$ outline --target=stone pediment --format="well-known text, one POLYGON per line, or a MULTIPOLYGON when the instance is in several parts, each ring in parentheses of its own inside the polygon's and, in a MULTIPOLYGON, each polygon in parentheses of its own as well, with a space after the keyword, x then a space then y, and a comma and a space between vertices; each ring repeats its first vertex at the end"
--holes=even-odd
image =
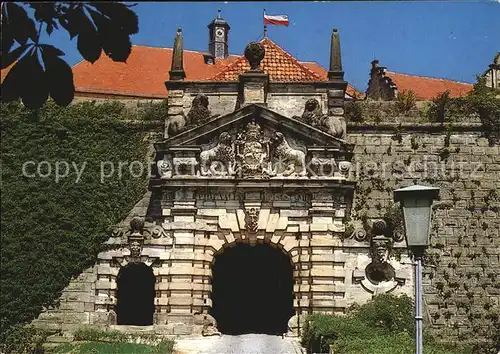
POLYGON ((344 140, 335 137, 322 130, 295 119, 284 116, 265 107, 255 104, 250 104, 229 114, 214 119, 206 123, 184 131, 174 136, 167 139, 161 143, 155 144, 156 150, 163 150, 168 147, 179 146, 194 146, 206 144, 218 136, 225 131, 243 129, 246 124, 253 120, 263 128, 267 128, 282 132, 286 136, 294 137, 309 146, 323 146, 334 147, 343 151, 352 151, 353 145, 348 143, 344 140))
POLYGON ((288 118, 259 105, 251 104, 232 113, 212 120, 196 127, 182 132, 155 145, 158 156, 157 164, 159 177, 163 179, 189 178, 246 179, 274 179, 289 178, 345 180, 349 171, 353 145, 331 135, 326 132, 292 118, 288 118))

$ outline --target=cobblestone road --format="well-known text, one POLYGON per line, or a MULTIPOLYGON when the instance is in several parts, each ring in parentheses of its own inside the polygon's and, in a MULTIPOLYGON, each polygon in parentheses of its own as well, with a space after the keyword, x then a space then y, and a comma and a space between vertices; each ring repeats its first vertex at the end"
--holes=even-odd
POLYGON ((302 353, 298 345, 294 340, 289 338, 278 336, 262 334, 246 334, 244 335, 224 335, 220 337, 210 349, 201 352, 200 354, 298 354, 302 353))

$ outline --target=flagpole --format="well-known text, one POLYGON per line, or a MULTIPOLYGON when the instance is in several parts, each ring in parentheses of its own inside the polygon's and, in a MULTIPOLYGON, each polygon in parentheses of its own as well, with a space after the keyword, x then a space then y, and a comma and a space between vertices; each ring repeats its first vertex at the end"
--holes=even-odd
POLYGON ((265 38, 267 33, 266 32, 267 29, 265 23, 265 9, 263 9, 263 22, 264 38, 265 38))

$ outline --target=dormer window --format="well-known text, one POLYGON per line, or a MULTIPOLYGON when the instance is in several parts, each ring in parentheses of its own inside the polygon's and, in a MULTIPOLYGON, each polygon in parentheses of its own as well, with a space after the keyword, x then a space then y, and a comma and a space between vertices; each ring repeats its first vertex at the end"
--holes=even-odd
POLYGON ((215 57, 210 53, 204 53, 203 55, 204 59, 204 63, 206 64, 213 65, 215 64, 215 57))

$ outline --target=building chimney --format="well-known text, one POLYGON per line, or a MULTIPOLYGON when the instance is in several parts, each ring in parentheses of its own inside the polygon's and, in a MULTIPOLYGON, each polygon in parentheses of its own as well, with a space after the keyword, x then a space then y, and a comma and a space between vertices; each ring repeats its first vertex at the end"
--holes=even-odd
POLYGON ((178 27, 174 43, 173 51, 172 56, 172 63, 170 73, 169 71, 170 80, 174 81, 175 80, 182 80, 186 77, 183 65, 183 47, 182 28, 178 27))
POLYGON ((330 64, 328 75, 328 79, 331 81, 340 80, 344 80, 344 73, 342 69, 342 64, 341 55, 339 34, 337 29, 333 29, 331 40, 330 64))

